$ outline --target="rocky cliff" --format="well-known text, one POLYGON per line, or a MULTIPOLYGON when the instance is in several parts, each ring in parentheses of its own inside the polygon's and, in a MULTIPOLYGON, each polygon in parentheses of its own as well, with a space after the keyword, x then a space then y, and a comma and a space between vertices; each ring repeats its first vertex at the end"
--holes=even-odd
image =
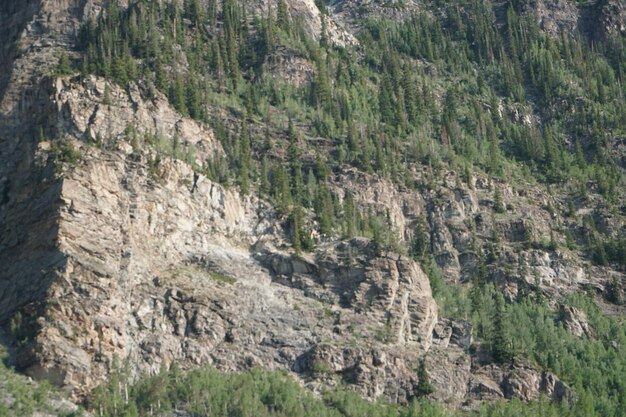
MULTIPOLYGON (((0 321, 10 327, 14 345, 11 361, 26 374, 70 389, 76 398, 83 398, 119 364, 128 364, 132 376, 154 372, 175 362, 185 369, 207 363, 226 371, 258 367, 289 370, 315 391, 345 383, 368 398, 405 403, 416 395, 418 362, 425 357, 437 398, 457 405, 477 400, 505 398, 537 399, 542 392, 555 399, 572 398, 572 390, 552 373, 521 359, 502 366, 493 364, 473 338, 472 326, 467 321, 443 317, 434 299, 428 277, 414 259, 379 247, 369 239, 322 236, 313 251, 297 255, 289 242, 289 220, 265 198, 214 182, 200 169, 206 160, 223 156, 225 151, 210 126, 181 115, 160 92, 141 80, 123 88, 99 76, 55 76, 52 70, 62 50, 70 50, 82 22, 99 14, 103 2, 91 0, 41 2, 5 1, 0 8, 0 95, 0 321)), ((480 266, 476 245, 495 241, 487 274, 510 301, 531 287, 545 293, 556 305, 562 294, 589 287, 602 295, 611 279, 625 280, 622 271, 593 265, 580 251, 569 249, 548 250, 540 243, 567 238, 558 231, 570 227, 565 198, 530 183, 507 184, 478 173, 463 182, 450 170, 436 177, 427 166, 414 168, 419 186, 410 188, 376 174, 345 167, 332 173, 329 183, 341 200, 350 194, 360 206, 389 219, 404 245, 413 240, 418 223, 429 237, 430 248, 448 283, 467 283, 480 266)), ((337 44, 353 44, 354 3, 344 2, 331 6, 330 36, 337 44)), ((317 37, 322 27, 320 13, 312 1, 290 2, 290 12, 304 17, 317 37)), ((547 33, 574 25, 565 2, 556 2, 556 13, 537 8, 552 17, 543 21, 547 33)), ((574 208, 584 214, 589 212, 615 230, 624 230, 623 220, 592 201, 574 208)), ((566 327, 579 336, 594 337, 581 315, 568 309, 566 327)), ((313 66, 304 62, 294 78, 306 79, 313 66)), ((293 56, 276 62, 293 72, 293 56)), ((606 25, 620 31, 621 14, 606 25)), ((609 1, 603 9, 622 7, 609 1)), ((402 14, 387 8, 383 13, 402 14)))

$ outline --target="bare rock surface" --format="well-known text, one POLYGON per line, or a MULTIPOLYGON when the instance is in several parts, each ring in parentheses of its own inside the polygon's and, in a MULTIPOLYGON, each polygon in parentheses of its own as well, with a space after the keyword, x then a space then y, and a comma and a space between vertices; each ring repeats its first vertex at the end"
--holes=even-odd
MULTIPOLYGON (((105 156, 94 150, 83 166, 67 172, 62 183, 58 244, 67 261, 48 291, 49 302, 43 315, 37 319, 38 331, 31 345, 17 361, 30 375, 85 390, 102 381, 116 358, 130 362, 135 373, 152 372, 175 361, 185 368, 207 363, 228 371, 257 366, 288 369, 301 373, 324 368, 346 375, 366 396, 395 395, 385 385, 387 371, 366 380, 347 373, 358 364, 369 371, 375 360, 362 352, 379 344, 380 356, 389 350, 389 372, 401 378, 413 373, 418 353, 428 349, 437 314, 426 276, 412 260, 391 254, 373 256, 368 240, 338 244, 344 248, 322 248, 307 262, 273 250, 251 256, 251 244, 256 241, 276 241, 271 225, 272 211, 254 198, 241 199, 238 194, 200 177, 193 193, 184 180, 192 181, 193 173, 186 164, 175 160, 163 161, 154 180, 140 162, 132 162, 133 188, 129 189, 125 178, 130 168, 122 153, 105 156), (350 354, 352 359, 338 359, 337 347, 356 344, 364 346, 350 354), (332 351, 317 352, 309 362, 299 359, 316 350, 322 341, 332 341, 332 351)), ((254 246, 268 248, 268 242, 254 246)))
POLYGON ((560 313, 560 320, 563 324, 564 328, 573 335, 579 337, 585 336, 588 338, 595 338, 595 332, 589 323, 586 315, 583 311, 571 306, 561 306, 560 313))

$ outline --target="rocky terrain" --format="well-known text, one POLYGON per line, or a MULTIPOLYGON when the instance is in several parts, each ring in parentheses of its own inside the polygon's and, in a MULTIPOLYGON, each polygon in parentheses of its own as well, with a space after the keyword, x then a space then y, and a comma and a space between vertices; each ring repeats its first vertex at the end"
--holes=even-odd
MULTIPOLYGON (((297 255, 290 242, 288 218, 255 190, 247 195, 208 178, 197 166, 226 153, 211 126, 180 114, 163 95, 141 80, 124 88, 100 76, 56 75, 53 69, 62 50, 72 52, 78 30, 88 18, 98 16, 105 2, 98 0, 6 0, 0 8, 0 321, 10 333, 10 365, 36 380, 47 380, 71 392, 73 400, 86 399, 116 366, 126 366, 134 378, 176 364, 186 369, 208 364, 225 371, 261 368, 290 371, 315 392, 344 384, 368 398, 407 404, 416 394, 418 363, 424 357, 435 392, 430 397, 457 406, 504 398, 574 400, 575 391, 551 372, 520 356, 505 365, 495 364, 467 319, 447 317, 434 298, 429 278, 417 260, 361 237, 319 236, 314 250, 297 255)), ((475 246, 495 241, 488 269, 489 280, 511 301, 530 288, 543 293, 556 310, 565 294, 589 289, 602 300, 612 282, 626 280, 619 268, 594 265, 582 250, 566 247, 563 230, 576 227, 568 211, 568 197, 531 182, 510 183, 476 172, 464 183, 453 170, 437 175, 427 166, 413 168, 420 185, 412 189, 375 173, 346 166, 332 172, 329 183, 340 200, 350 194, 359 205, 389 219, 401 244, 413 241, 417 224, 422 225, 445 285, 467 285, 481 265, 475 246), (554 239, 562 244, 556 250, 545 247, 554 239)), ((289 12, 308 24, 306 29, 318 37, 325 17, 331 40, 339 45, 356 45, 355 28, 363 13, 403 18, 403 10, 374 2, 343 1, 329 4, 329 16, 323 17, 313 1, 289 1, 289 12)), ((539 16, 543 30, 552 35, 573 30, 586 19, 569 1, 545 1, 523 6, 539 16)), ((599 197, 575 203, 574 212, 581 216, 589 214, 611 231, 625 231, 624 216, 605 209, 599 197)), ((288 80, 305 83, 315 69, 306 59, 286 53, 268 64, 288 80)), ((562 324, 572 335, 591 339, 595 337, 583 311, 562 306, 562 324)), ((623 3, 608 0, 600 9, 602 30, 625 32, 623 3)), ((407 2, 407 7, 420 8, 420 3, 407 2)))

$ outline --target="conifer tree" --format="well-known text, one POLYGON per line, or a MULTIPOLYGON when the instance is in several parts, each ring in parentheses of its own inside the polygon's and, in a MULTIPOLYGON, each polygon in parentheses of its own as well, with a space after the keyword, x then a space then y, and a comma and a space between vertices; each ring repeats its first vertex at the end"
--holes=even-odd
POLYGON ((290 189, 290 181, 288 172, 281 166, 279 166, 274 168, 271 179, 272 185, 273 187, 272 194, 276 201, 278 210, 283 213, 287 213, 292 200, 290 189))
POLYGON ((280 28, 286 32, 290 32, 290 24, 289 13, 287 8, 287 4, 285 0, 278 0, 277 5, 277 15, 276 22, 279 28, 280 28))
POLYGON ((301 235, 302 221, 303 213, 302 215, 302 210, 298 204, 292 211, 290 216, 292 232, 292 242, 294 250, 296 255, 300 255, 302 251, 301 235))
POLYGON ((295 139, 290 142, 288 149, 288 153, 292 182, 292 194, 295 201, 299 204, 304 202, 304 184, 302 172, 302 165, 300 159, 297 141, 295 139))
POLYGON ((320 226, 320 232, 324 234, 332 234, 334 223, 334 207, 332 195, 328 187, 324 184, 323 184, 317 188, 317 190, 314 205, 316 216, 320 226))
POLYGON ((419 363, 417 373, 418 383, 416 389, 416 393, 419 397, 428 395, 436 391, 430 382, 428 374, 426 367, 425 358, 421 358, 419 363))
POLYGON ((484 252, 480 249, 477 249, 477 265, 476 270, 473 274, 471 280, 472 286, 470 290, 470 294, 471 310, 472 312, 480 315, 483 308, 483 296, 485 292, 485 287, 488 275, 487 270, 484 252))
POLYGON ((242 194, 247 195, 250 190, 250 182, 252 159, 251 151, 250 136, 246 118, 244 116, 242 123, 239 144, 240 142, 240 149, 238 150, 239 162, 239 178, 242 194))
POLYGON ((496 213, 504 213, 506 210, 502 200, 502 196, 499 188, 497 187, 495 188, 494 197, 494 209, 496 213))
POLYGON ((59 75, 67 75, 72 73, 72 66, 68 56, 67 53, 64 52, 60 54, 59 60, 57 66, 56 73, 59 75))
POLYGON ((270 191, 270 168, 268 160, 265 155, 262 160, 261 166, 261 170, 259 190, 261 194, 265 195, 269 195, 270 191))
POLYGON ((344 227, 344 237, 349 238, 356 236, 358 224, 357 223, 357 213, 353 196, 348 193, 345 198, 343 205, 344 227))
POLYGON ((414 259, 419 260, 423 258, 429 250, 429 240, 426 234, 424 228, 423 221, 421 218, 416 224, 413 238, 411 243, 410 254, 414 259))
POLYGON ((506 326, 506 316, 505 303, 503 295, 498 292, 495 296, 495 310, 492 319, 492 328, 491 347, 494 360, 498 363, 504 363, 510 360, 512 356, 510 351, 507 331, 506 326))

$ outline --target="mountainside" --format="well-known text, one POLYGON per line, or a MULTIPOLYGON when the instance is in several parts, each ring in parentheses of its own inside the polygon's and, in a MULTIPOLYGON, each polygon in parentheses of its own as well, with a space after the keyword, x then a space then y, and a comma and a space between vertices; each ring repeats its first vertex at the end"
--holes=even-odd
MULTIPOLYGON (((624 416, 626 380, 626 186, 626 6, 619 0, 580 2, 566 0, 376 1, 203 1, 5 0, 0 6, 0 337, 9 352, 5 362, 30 378, 49 381, 89 409, 98 405, 100 415, 139 415, 176 409, 179 405, 140 399, 141 387, 109 386, 113 407, 96 390, 122 371, 129 383, 206 366, 230 373, 255 369, 287 372, 337 410, 341 401, 327 392, 354 391, 364 398, 403 406, 423 398, 468 413, 500 399, 531 402, 561 415, 624 416), (116 406, 123 392, 128 414, 116 406)), ((0 415, 12 407, 0 397, 0 415)), ((270 377, 252 374, 258 384, 270 377)))

